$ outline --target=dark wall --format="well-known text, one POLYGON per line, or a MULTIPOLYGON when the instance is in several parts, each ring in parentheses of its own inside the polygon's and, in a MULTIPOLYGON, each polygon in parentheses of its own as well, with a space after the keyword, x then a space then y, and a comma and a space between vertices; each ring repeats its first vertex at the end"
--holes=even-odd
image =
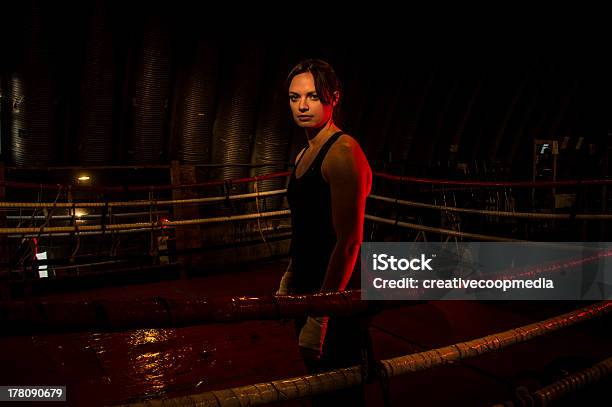
MULTIPOLYGON (((416 37, 398 31, 355 37, 330 31, 312 35, 313 30, 291 25, 275 32, 217 23, 219 17, 202 8, 185 8, 183 3, 152 6, 139 3, 91 2, 58 5, 54 2, 33 2, 10 6, 3 15, 2 55, 2 132, 4 161, 15 165, 121 163, 153 164, 177 159, 192 163, 221 163, 259 161, 289 161, 304 138, 291 123, 281 83, 290 68, 303 57, 318 57, 333 63, 344 85, 341 125, 361 142, 374 167, 412 173, 458 161, 500 163, 518 174, 530 174, 533 138, 562 139, 569 136, 569 147, 585 137, 579 155, 589 155, 589 144, 595 144, 594 155, 601 161, 606 140, 589 96, 593 80, 588 63, 588 51, 577 53, 549 42, 528 48, 492 42, 427 45, 426 36, 416 37)), ((223 176, 239 176, 241 171, 226 171, 223 176)))

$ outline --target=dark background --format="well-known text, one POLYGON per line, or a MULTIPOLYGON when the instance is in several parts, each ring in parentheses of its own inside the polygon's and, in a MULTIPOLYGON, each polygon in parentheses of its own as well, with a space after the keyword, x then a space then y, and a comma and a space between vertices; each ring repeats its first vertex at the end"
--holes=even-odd
MULTIPOLYGON (((352 29, 336 26, 331 15, 278 17, 282 24, 272 25, 254 15, 247 23, 230 13, 213 11, 205 6, 186 3, 101 2, 63 3, 34 1, 6 6, 2 27, 2 153, 5 164, 18 166, 92 164, 161 164, 175 159, 185 163, 290 162, 304 138, 291 123, 283 83, 290 68, 302 58, 322 58, 333 64, 344 85, 340 126, 360 141, 373 167, 398 173, 451 174, 457 163, 465 163, 475 174, 483 167, 496 168, 517 178, 531 178, 532 139, 569 139, 559 170, 559 176, 607 175, 606 147, 609 143, 600 96, 604 87, 597 74, 600 51, 561 32, 550 32, 541 37, 523 36, 520 21, 503 41, 486 30, 465 37, 461 28, 439 36, 435 26, 407 30, 390 18, 388 22, 373 19, 352 29), (580 148, 576 149, 580 136, 584 138, 580 148)), ((246 169, 224 171, 224 177, 242 176, 246 169)))

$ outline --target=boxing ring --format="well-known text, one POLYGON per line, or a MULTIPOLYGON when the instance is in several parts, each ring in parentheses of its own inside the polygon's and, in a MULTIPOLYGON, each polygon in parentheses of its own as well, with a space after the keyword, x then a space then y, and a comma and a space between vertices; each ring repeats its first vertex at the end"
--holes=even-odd
MULTIPOLYGON (((199 248, 184 247, 170 248, 165 243, 170 239, 178 239, 181 228, 257 221, 252 229, 267 246, 276 240, 265 235, 271 230, 278 232, 277 241, 287 240, 286 219, 291 212, 277 203, 268 205, 267 199, 283 197, 287 189, 260 188, 261 181, 285 180, 289 172, 277 172, 264 176, 169 185, 106 187, 42 184, 2 181, 0 186, 6 189, 48 191, 57 198, 50 202, 2 201, 0 207, 4 218, 0 233, 4 242, 17 241, 31 250, 20 254, 18 263, 13 260, 3 263, 13 268, 2 274, 5 288, 17 274, 21 280, 41 278, 30 274, 36 268, 70 270, 83 247, 81 239, 106 238, 111 239, 110 256, 117 255, 116 236, 144 235, 149 243, 148 254, 155 265, 180 263, 181 257, 200 252, 199 248), (68 239, 72 248, 65 259, 35 259, 42 240, 48 238, 68 239), (79 191, 100 195, 145 194, 145 199, 125 200, 105 199, 101 202, 71 199, 79 191), (222 187, 223 195, 174 199, 174 191, 193 190, 222 187), (186 219, 174 215, 199 214, 194 211, 181 212, 180 207, 196 207, 200 205, 218 205, 212 216, 186 219), (239 207, 250 212, 225 214, 233 202, 254 201, 239 207), (149 219, 130 222, 121 221, 135 214, 149 219), (81 209, 100 211, 94 214, 78 215, 81 209), (100 222, 92 225, 82 221, 88 217, 100 222), (10 220, 19 221, 15 226, 5 226, 10 220), (271 221, 279 221, 272 228, 266 223, 271 221), (173 193, 169 200, 161 195, 173 193), (142 212, 120 212, 124 209, 142 212), (17 211, 19 216, 6 215, 17 211), (52 225, 64 222, 70 225, 52 225)), ((51 300, 41 301, 31 298, 16 300, 6 296, 0 304, 0 321, 4 328, 1 336, 35 335, 84 331, 119 332, 138 329, 167 329, 212 324, 220 331, 225 324, 237 324, 243 321, 277 321, 304 315, 372 315, 402 307, 409 313, 413 303, 362 301, 360 291, 347 291, 341 293, 280 296, 266 295, 181 298, 161 295, 131 299, 51 300)), ((382 234, 388 242, 391 236, 426 241, 438 236, 441 241, 475 240, 505 242, 526 241, 538 232, 529 231, 524 238, 464 231, 464 222, 468 227, 479 223, 466 221, 461 216, 478 217, 490 222, 502 224, 501 232, 520 230, 524 225, 517 222, 606 222, 612 220, 612 213, 577 213, 577 208, 572 208, 569 213, 544 213, 516 210, 512 201, 506 198, 501 208, 469 208, 456 205, 457 195, 485 191, 558 188, 596 188, 612 184, 612 180, 537 182, 496 182, 429 179, 400 176, 376 172, 373 192, 369 197, 365 240, 375 239, 382 234), (432 211, 439 214, 435 226, 426 225, 432 211), (413 196, 435 196, 430 203, 416 201, 413 196), (401 193, 405 185, 410 185, 415 193, 401 193)), ((319 374, 281 378, 277 380, 201 392, 194 385, 188 395, 177 397, 153 397, 120 404, 150 406, 177 405, 232 406, 260 405, 303 398, 369 383, 380 385, 384 404, 390 404, 388 393, 395 377, 416 375, 420 372, 501 351, 512 352, 513 346, 531 341, 588 321, 609 318, 612 303, 605 301, 587 305, 549 318, 423 351, 388 358, 365 361, 360 365, 319 374)), ((545 405, 589 385, 608 378, 612 370, 612 358, 607 358, 534 391, 518 388, 514 403, 518 405, 545 405)))

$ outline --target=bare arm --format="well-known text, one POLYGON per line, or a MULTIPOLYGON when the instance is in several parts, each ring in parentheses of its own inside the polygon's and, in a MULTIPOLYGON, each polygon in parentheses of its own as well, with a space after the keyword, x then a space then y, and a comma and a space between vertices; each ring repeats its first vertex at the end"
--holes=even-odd
POLYGON ((337 237, 337 241, 331 256, 321 291, 343 291, 350 279, 359 251, 363 236, 363 227, 366 199, 371 187, 371 171, 366 158, 358 144, 351 137, 337 142, 330 151, 323 164, 323 174, 330 185, 333 224, 337 237))

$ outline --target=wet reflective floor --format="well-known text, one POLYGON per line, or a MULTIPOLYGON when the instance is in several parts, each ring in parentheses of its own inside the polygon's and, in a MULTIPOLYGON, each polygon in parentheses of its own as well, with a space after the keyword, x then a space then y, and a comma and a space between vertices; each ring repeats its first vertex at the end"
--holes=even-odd
MULTIPOLYGON (((274 321, 252 321, 232 324, 216 324, 174 329, 140 329, 121 332, 90 332, 9 337, 0 337, 0 385, 66 385, 69 405, 95 406, 121 404, 153 398, 172 397, 302 375, 305 371, 297 349, 293 325, 274 321)), ((612 355, 611 317, 607 316, 536 340, 450 366, 435 368, 428 371, 394 378, 383 388, 378 382, 367 385, 367 401, 370 406, 383 406, 383 391, 387 391, 392 405, 431 406, 455 405, 487 406, 510 399, 518 384, 538 388, 567 371, 612 355)), ((476 338, 547 318, 575 308, 580 304, 441 301, 385 311, 375 318, 371 330, 376 357, 382 359, 429 349, 476 338)), ((268 295, 274 292, 285 267, 284 261, 248 267, 230 274, 119 287, 107 287, 83 292, 48 295, 33 300, 68 300, 103 298, 108 300, 131 299, 157 296, 180 297, 191 296, 268 295)), ((589 404, 589 397, 599 397, 597 390, 605 387, 600 385, 559 405, 589 404)), ((282 405, 295 406, 308 403, 294 401, 282 405)))

